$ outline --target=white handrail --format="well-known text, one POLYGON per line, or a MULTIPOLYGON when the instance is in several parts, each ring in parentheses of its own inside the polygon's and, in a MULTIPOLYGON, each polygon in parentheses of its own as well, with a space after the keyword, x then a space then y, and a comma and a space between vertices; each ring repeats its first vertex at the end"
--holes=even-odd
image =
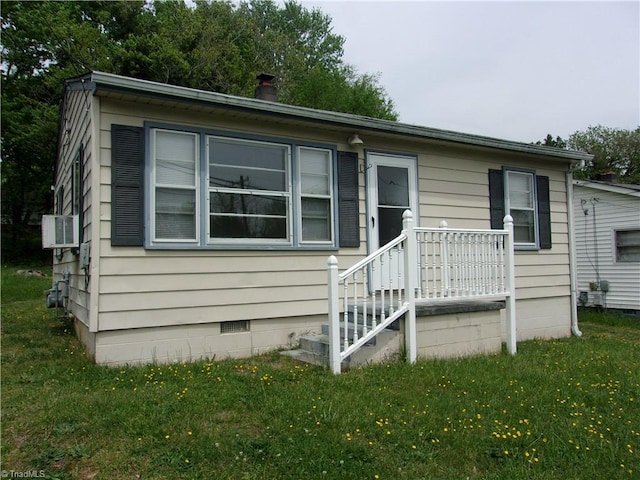
POLYGON ((342 273, 338 273, 338 261, 334 255, 328 258, 330 363, 333 373, 340 373, 341 363, 394 321, 405 315, 405 346, 409 362, 415 362, 417 349, 416 345, 415 304, 473 300, 506 300, 507 348, 513 355, 516 351, 515 288, 513 236, 513 220, 508 214, 504 219, 504 229, 450 229, 444 220, 438 228, 414 227, 413 214, 408 210, 403 213, 403 229, 401 234, 342 273), (343 308, 339 309, 340 291, 343 298, 343 308), (340 340, 341 327, 344 338, 340 340), (340 327, 341 316, 344 323, 340 327))

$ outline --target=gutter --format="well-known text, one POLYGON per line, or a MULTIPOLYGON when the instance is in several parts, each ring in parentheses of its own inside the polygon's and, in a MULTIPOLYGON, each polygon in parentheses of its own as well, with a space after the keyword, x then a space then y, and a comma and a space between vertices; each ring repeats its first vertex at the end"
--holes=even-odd
POLYGON ((571 312, 571 331, 574 336, 581 337, 582 333, 579 328, 578 324, 577 303, 577 280, 576 267, 575 244, 574 219, 573 198, 573 181, 571 171, 567 171, 566 176, 566 191, 567 199, 568 221, 568 231, 570 266, 570 290, 571 312))

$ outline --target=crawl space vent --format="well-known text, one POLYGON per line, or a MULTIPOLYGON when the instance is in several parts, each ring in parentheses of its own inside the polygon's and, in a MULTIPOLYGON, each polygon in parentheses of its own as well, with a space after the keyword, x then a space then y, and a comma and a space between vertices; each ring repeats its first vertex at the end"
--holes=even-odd
POLYGON ((222 334, 235 333, 248 332, 250 325, 248 320, 241 320, 239 321, 232 321, 220 323, 220 333, 222 334))

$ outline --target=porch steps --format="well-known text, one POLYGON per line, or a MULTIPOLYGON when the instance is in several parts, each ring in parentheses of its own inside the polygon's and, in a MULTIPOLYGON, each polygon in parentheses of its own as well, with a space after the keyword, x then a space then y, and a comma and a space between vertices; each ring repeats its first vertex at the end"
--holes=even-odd
MULTIPOLYGON (((401 338, 399 330, 399 325, 397 321, 388 328, 384 330, 368 342, 362 348, 355 352, 343 362, 343 367, 352 367, 369 363, 381 362, 399 353, 401 345, 401 338)), ((300 337, 300 349, 284 351, 283 354, 305 363, 325 366, 329 366, 329 324, 322 324, 322 334, 311 334, 300 337)), ((354 328, 350 326, 347 333, 349 340, 353 340, 354 328)), ((340 327, 341 342, 344 340, 344 322, 341 322, 340 327)), ((358 324, 358 337, 363 335, 363 324, 358 324)), ((353 318, 354 309, 352 305, 348 309, 350 318, 353 318)), ((360 307, 358 317, 362 320, 360 307)), ((380 308, 377 310, 379 316, 380 308)))

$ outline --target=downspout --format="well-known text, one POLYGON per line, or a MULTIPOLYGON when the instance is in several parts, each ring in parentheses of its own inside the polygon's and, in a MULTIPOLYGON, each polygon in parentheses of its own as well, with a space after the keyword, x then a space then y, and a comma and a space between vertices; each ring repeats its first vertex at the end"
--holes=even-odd
POLYGON ((570 290, 571 312, 571 331, 574 336, 581 337, 582 333, 579 328, 578 324, 577 301, 577 281, 576 268, 575 245, 574 222, 573 197, 573 179, 570 169, 566 174, 566 192, 567 196, 568 226, 569 253, 570 261, 570 290))

